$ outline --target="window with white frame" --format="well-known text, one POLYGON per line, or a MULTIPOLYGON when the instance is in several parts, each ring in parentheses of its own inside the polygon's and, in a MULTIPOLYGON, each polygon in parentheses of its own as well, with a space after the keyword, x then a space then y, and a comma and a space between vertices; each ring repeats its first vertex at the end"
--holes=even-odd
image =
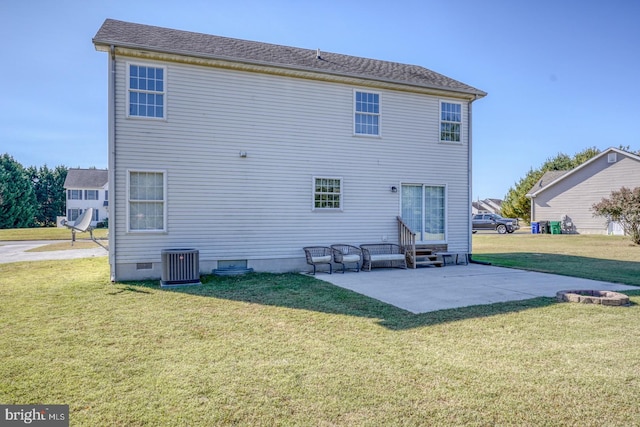
POLYGON ((98 200, 98 190, 85 190, 85 200, 98 200))
POLYGON ((354 108, 355 112, 354 123, 354 133, 357 135, 367 135, 380 136, 380 94, 371 92, 355 91, 354 96, 354 108))
POLYGON ((314 199, 313 204, 313 210, 342 210, 342 178, 335 178, 313 177, 313 183, 314 187, 313 194, 314 199))
POLYGON ((128 105, 127 116, 133 117, 165 118, 166 87, 165 80, 166 71, 164 67, 158 67, 134 64, 128 64, 128 105))
POLYGON ((165 213, 166 201, 166 190, 165 173, 160 171, 129 171, 128 176, 128 231, 164 231, 166 228, 166 217, 165 213))
POLYGON ((73 208, 75 209, 68 209, 67 212, 67 221, 76 221, 77 219, 81 214, 83 210, 81 209, 73 208))
POLYGON ((99 209, 94 209, 92 219, 92 221, 99 221, 99 209))
POLYGON ((462 104, 442 101, 440 104, 440 142, 461 142, 462 112, 462 104))
POLYGON ((75 190, 69 189, 71 190, 67 190, 67 198, 70 200, 82 200, 82 190, 75 189, 75 190))

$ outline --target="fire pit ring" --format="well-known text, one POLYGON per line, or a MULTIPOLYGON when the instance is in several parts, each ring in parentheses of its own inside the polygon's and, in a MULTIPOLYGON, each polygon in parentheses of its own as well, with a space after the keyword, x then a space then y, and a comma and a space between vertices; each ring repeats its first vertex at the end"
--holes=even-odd
POLYGON ((598 304, 610 306, 627 306, 630 304, 628 296, 620 293, 611 291, 589 290, 564 290, 562 291, 558 291, 556 295, 557 300, 561 302, 572 302, 588 304, 598 304))

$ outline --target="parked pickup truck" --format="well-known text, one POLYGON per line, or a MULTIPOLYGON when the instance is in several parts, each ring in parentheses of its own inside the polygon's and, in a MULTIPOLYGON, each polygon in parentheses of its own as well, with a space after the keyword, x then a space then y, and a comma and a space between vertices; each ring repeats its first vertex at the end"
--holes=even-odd
POLYGON ((490 214, 477 214, 472 216, 472 230, 474 233, 480 230, 494 230, 501 234, 512 233, 520 228, 517 219, 504 218, 496 214, 490 214))

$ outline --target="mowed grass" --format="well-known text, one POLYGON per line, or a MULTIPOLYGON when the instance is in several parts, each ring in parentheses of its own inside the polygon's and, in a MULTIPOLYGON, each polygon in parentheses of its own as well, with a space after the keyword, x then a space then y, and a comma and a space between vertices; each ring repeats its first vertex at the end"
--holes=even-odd
MULTIPOLYGON (((50 240, 71 240, 71 232, 68 228, 48 227, 43 227, 41 228, 2 229, 0 229, 0 241, 50 240)), ((96 238, 106 238, 109 229, 103 228, 101 229, 96 229, 92 232, 96 238)), ((76 233, 77 239, 89 239, 89 233, 76 233)))
MULTIPOLYGON (((367 426, 536 425, 625 426, 640 425, 640 359, 637 354, 640 331, 640 291, 628 292, 633 303, 629 308, 559 303, 546 298, 415 315, 302 274, 252 274, 240 277, 203 277, 203 286, 168 290, 159 288, 158 282, 109 283, 106 257, 67 261, 0 264, 0 403, 69 404, 71 426, 213 426, 224 425, 261 426, 367 426)), ((487 253, 502 254, 500 246, 517 243, 514 235, 486 244, 487 253)), ((522 253, 514 246, 508 253, 522 253)))
POLYGON ((479 234, 473 236, 473 258, 480 261, 486 261, 498 266, 511 267, 627 284, 640 286, 640 246, 634 245, 628 237, 595 235, 561 235, 516 233, 511 235, 479 234))

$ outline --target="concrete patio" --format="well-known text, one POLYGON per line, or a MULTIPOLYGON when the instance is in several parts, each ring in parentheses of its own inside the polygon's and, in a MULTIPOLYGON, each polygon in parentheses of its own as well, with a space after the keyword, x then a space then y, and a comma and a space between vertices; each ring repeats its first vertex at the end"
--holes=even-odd
POLYGON ((450 265, 440 268, 435 267, 403 270, 399 269, 373 269, 370 273, 365 271, 328 274, 318 273, 315 277, 414 313, 421 313, 470 306, 529 299, 539 297, 555 297, 559 290, 640 290, 639 287, 572 277, 476 264, 467 265, 450 265))

